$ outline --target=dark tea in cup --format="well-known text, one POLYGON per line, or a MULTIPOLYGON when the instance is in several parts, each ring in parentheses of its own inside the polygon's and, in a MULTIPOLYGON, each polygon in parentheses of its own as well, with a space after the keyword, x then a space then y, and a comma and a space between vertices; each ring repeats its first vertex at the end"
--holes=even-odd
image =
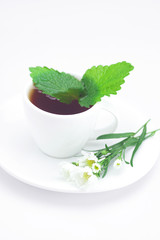
POLYGON ((35 87, 33 86, 30 91, 29 94, 29 100, 37 107, 47 112, 55 114, 66 115, 75 114, 83 112, 89 109, 90 108, 82 107, 81 107, 77 100, 72 101, 70 104, 63 103, 58 100, 54 97, 44 94, 39 90, 35 87))

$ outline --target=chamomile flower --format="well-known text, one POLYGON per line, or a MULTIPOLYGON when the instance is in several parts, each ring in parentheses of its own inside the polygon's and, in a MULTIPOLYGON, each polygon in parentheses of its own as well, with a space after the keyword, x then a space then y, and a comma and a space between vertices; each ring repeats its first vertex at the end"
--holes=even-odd
POLYGON ((77 187, 82 188, 80 187, 85 187, 90 184, 92 183, 93 184, 97 179, 98 178, 94 175, 93 174, 92 169, 87 166, 85 167, 77 167, 77 169, 71 173, 71 180, 77 187))
POLYGON ((79 166, 82 167, 89 166, 87 167, 92 167, 92 164, 96 163, 98 160, 98 159, 93 152, 87 153, 83 151, 82 154, 85 156, 80 160, 79 161, 79 166))
POLYGON ((117 161, 116 159, 113 166, 118 169, 122 166, 122 159, 118 158, 117 161))
POLYGON ((91 169, 88 167, 77 167, 77 169, 71 173, 71 181, 75 183, 77 186, 81 186, 88 182, 90 178, 91 178, 93 174, 91 169))
POLYGON ((67 162, 62 162, 64 163, 60 164, 61 169, 61 173, 66 180, 71 182, 75 184, 77 187, 81 187, 88 184, 94 183, 97 179, 97 178, 93 173, 91 168, 87 166, 83 167, 76 166, 72 164, 67 162))
POLYGON ((101 165, 98 163, 93 163, 92 166, 92 172, 95 173, 99 173, 97 172, 101 171, 101 165))

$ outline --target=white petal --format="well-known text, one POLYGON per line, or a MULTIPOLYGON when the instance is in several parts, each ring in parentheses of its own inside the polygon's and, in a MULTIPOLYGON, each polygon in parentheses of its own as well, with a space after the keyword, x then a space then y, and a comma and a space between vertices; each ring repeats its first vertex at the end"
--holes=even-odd
POLYGON ((80 167, 85 167, 86 165, 86 158, 83 158, 78 161, 80 162, 78 162, 80 167))
POLYGON ((60 172, 63 176, 65 178, 68 180, 70 180, 70 176, 71 172, 74 172, 76 168, 76 166, 71 163, 66 162, 62 162, 61 164, 60 162, 60 172))
POLYGON ((96 163, 98 160, 98 159, 92 151, 88 156, 87 159, 90 160, 94 160, 96 163))
POLYGON ((81 152, 85 158, 89 160, 93 160, 97 161, 98 160, 94 153, 95 152, 86 152, 82 150, 81 152))
POLYGON ((84 184, 85 180, 84 182, 83 175, 83 168, 79 167, 77 167, 77 169, 75 171, 71 172, 70 177, 71 181, 75 183, 75 185, 77 185, 79 187, 84 184))
POLYGON ((93 175, 92 171, 90 167, 87 166, 83 168, 83 174, 85 172, 89 174, 89 175, 93 175))

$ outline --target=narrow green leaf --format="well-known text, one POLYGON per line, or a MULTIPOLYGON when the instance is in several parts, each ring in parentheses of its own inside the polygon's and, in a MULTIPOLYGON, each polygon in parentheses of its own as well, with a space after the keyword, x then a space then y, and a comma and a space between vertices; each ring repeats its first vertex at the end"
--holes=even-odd
POLYGON ((160 131, 160 129, 158 129, 151 132, 148 132, 145 137, 146 140, 148 138, 154 136, 157 131, 160 131))
POLYGON ((126 164, 131 164, 125 160, 125 150, 123 150, 122 157, 123 159, 126 164))
POLYGON ((110 151, 111 151, 118 148, 123 146, 125 142, 126 142, 130 139, 128 138, 125 139, 117 143, 110 146, 109 147, 110 151))
POLYGON ((139 148, 145 138, 147 127, 146 128, 147 123, 146 123, 143 128, 142 134, 141 134, 135 147, 132 154, 130 162, 130 163, 133 168, 133 159, 135 155, 135 154, 139 148))
POLYGON ((133 137, 129 139, 127 140, 129 141, 124 142, 123 147, 125 149, 128 147, 136 145, 139 139, 139 137, 133 137))
POLYGON ((106 175, 108 170, 109 162, 111 161, 107 161, 107 164, 105 164, 102 176, 103 179, 106 175))
POLYGON ((127 132, 129 133, 119 133, 105 134, 98 137, 97 140, 102 139, 107 139, 122 138, 129 137, 134 135, 136 133, 132 132, 127 132))
POLYGON ((108 165, 107 165, 104 170, 102 177, 103 179, 106 175, 108 170, 108 165))
POLYGON ((146 124, 147 127, 147 125, 150 120, 150 118, 146 123, 139 128, 135 133, 135 135, 142 129, 143 129, 146 124))

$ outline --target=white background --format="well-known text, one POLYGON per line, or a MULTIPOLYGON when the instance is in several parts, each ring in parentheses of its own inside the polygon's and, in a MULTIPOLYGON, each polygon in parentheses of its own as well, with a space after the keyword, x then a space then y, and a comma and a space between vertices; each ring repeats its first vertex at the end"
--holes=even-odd
MULTIPOLYGON (((22 91, 29 78, 28 66, 48 66, 59 70, 82 75, 86 69, 94 65, 107 65, 124 60, 132 63, 135 68, 117 96, 122 98, 157 120, 160 118, 159 72, 160 68, 160 0, 137 0, 131 1, 119 0, 83 0, 79 1, 67 0, 44 0, 20 0, 0 0, 0 84, 1 88, 0 99, 1 104, 11 97, 22 91)), ((65 194, 40 190, 19 182, 0 169, 0 239, 7 240, 19 240, 84 239, 105 239, 114 240, 121 239, 125 240, 140 239, 160 239, 159 217, 160 213, 160 161, 159 160, 149 174, 135 184, 120 190, 98 194, 83 195, 65 194)))

